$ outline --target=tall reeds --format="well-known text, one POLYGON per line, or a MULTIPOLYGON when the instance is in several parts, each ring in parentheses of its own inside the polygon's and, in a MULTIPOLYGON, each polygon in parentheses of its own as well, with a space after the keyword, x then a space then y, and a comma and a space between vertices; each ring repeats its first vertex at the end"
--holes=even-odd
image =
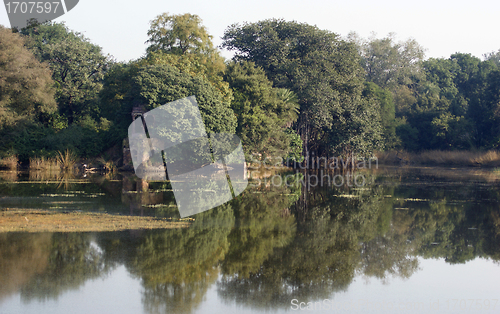
POLYGON ((492 150, 488 151, 451 151, 433 150, 431 151, 425 151, 418 153, 410 153, 402 151, 398 151, 380 152, 376 154, 381 164, 414 164, 429 165, 452 166, 475 166, 498 167, 500 166, 500 152, 492 150))
POLYGON ((30 158, 29 161, 29 169, 32 170, 55 171, 60 171, 61 168, 56 158, 48 158, 44 157, 38 158, 34 157, 36 158, 30 158))
POLYGON ((0 158, 0 168, 5 168, 9 170, 17 170, 19 163, 18 156, 16 155, 11 155, 11 156, 0 158))
POLYGON ((29 162, 29 166, 30 170, 56 171, 64 171, 73 170, 77 162, 77 156, 69 150, 66 150, 64 153, 59 151, 57 156, 52 158, 44 157, 40 157, 30 158, 29 162))

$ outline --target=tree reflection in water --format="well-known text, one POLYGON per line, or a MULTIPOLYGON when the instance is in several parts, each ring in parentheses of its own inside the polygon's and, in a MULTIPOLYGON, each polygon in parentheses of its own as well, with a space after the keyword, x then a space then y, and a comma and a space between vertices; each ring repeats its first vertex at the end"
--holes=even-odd
MULTIPOLYGON (((142 299, 147 313, 191 313, 200 305, 210 288, 216 287, 219 296, 223 301, 261 309, 287 308, 291 299, 315 301, 331 297, 333 293, 347 289, 355 276, 379 279, 387 283, 393 277, 408 278, 418 270, 418 258, 443 258, 449 263, 463 263, 478 257, 500 260, 500 229, 499 190, 494 184, 462 183, 456 188, 456 179, 437 178, 428 173, 406 174, 367 175, 366 187, 310 187, 297 185, 267 186, 263 185, 250 188, 230 203, 197 215, 188 229, 132 230, 127 232, 46 234, 10 233, 0 234, 0 299, 20 290, 23 302, 58 298, 65 291, 78 288, 90 279, 101 277, 118 265, 125 265, 130 273, 140 279, 144 289, 142 299)), ((295 179, 300 179, 303 174, 297 174, 295 179)))
POLYGON ((113 267, 104 261, 101 249, 95 244, 92 235, 79 233, 44 233, 40 234, 20 233, 0 234, 0 276, 2 284, 1 293, 5 294, 20 290, 22 301, 27 302, 35 300, 57 299, 64 291, 80 288, 87 280, 102 277, 113 267))

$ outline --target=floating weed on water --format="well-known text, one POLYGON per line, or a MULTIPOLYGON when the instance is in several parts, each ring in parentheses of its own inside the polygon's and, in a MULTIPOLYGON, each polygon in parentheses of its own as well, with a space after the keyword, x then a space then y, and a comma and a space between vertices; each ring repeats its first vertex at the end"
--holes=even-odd
POLYGON ((40 194, 41 197, 74 197, 77 195, 73 194, 40 194))
POLYGON ((430 201, 429 199, 425 199, 409 198, 401 199, 397 198, 396 200, 408 201, 421 202, 428 202, 430 201))
MULTIPOLYGON (((31 181, 26 181, 10 182, 8 183, 21 184, 59 184, 62 182, 60 181, 46 180, 42 180, 42 182, 38 181, 33 181, 29 180, 31 181)), ((94 184, 93 182, 86 180, 81 180, 74 179, 70 180, 70 183, 75 184, 94 184)))
POLYGON ((91 193, 93 194, 89 194, 83 195, 86 197, 95 198, 99 196, 104 196, 107 194, 103 193, 91 193))
POLYGON ((88 204, 92 202, 84 201, 47 201, 43 203, 46 204, 88 204))
POLYGON ((339 195, 331 195, 335 197, 351 198, 357 198, 361 196, 359 195, 346 194, 343 194, 339 195))
POLYGON ((145 204, 141 205, 143 207, 152 208, 171 207, 177 207, 177 205, 158 204, 154 204, 144 205, 145 204))

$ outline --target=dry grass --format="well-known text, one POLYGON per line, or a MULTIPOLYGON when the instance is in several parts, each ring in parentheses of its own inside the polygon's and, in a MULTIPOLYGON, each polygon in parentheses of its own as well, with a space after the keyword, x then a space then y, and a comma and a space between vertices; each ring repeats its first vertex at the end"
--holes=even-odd
POLYGON ((67 150, 63 153, 58 150, 58 156, 54 158, 50 158, 44 157, 37 158, 37 157, 29 159, 29 169, 32 170, 55 171, 59 172, 61 170, 65 171, 74 169, 76 165, 78 160, 76 155, 69 150, 67 150))
POLYGON ((496 167, 500 166, 500 152, 496 151, 488 151, 476 157, 475 156, 474 162, 481 165, 484 165, 496 167))
POLYGON ((411 158, 412 156, 408 153, 404 151, 386 151, 384 152, 376 152, 375 155, 377 158, 379 163, 382 164, 388 164, 392 165, 397 164, 397 165, 402 164, 406 164, 411 163, 411 158))
POLYGON ((0 167, 5 168, 9 170, 17 170, 17 169, 19 165, 19 161, 17 155, 13 155, 8 157, 2 158, 0 160, 0 167))
POLYGON ((399 151, 380 152, 376 154, 381 164, 412 164, 433 165, 456 166, 475 166, 496 167, 500 167, 500 152, 491 150, 489 151, 448 151, 435 150, 431 151, 425 151, 418 153, 411 153, 399 151))
POLYGON ((32 170, 55 171, 59 172, 61 168, 57 159, 55 158, 48 158, 42 157, 40 158, 30 158, 29 161, 29 169, 32 170))

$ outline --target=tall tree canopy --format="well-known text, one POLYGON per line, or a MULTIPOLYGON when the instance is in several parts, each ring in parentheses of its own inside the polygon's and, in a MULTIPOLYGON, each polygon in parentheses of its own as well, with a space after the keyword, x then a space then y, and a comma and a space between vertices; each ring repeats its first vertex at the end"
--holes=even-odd
POLYGON ((225 68, 224 59, 213 45, 211 35, 209 35, 199 16, 190 14, 176 15, 170 15, 167 13, 163 13, 150 22, 150 28, 148 32, 149 39, 145 42, 151 44, 147 49, 147 56, 139 62, 142 64, 166 64, 174 66, 180 70, 193 76, 200 76, 207 80, 222 93, 226 101, 231 101, 232 94, 227 84, 221 79, 225 68))
POLYGON ((11 126, 22 121, 34 121, 38 114, 54 112, 57 108, 54 99, 54 92, 50 69, 46 65, 39 62, 24 46, 24 39, 18 34, 12 33, 11 30, 0 26, 0 130, 7 126, 11 126))
POLYGON ((250 60, 263 68, 269 78, 277 87, 290 89, 297 94, 300 106, 300 116, 295 127, 303 140, 306 155, 313 150, 317 155, 336 154, 369 154, 378 143, 380 136, 380 119, 376 104, 370 104, 362 96, 364 74, 355 45, 339 39, 336 34, 307 24, 274 19, 254 23, 234 24, 225 31, 223 47, 236 51, 235 60, 250 60))
POLYGON ((150 28, 148 32, 149 39, 146 42, 151 44, 147 49, 147 53, 160 50, 169 51, 176 54, 195 53, 206 53, 213 49, 212 36, 208 34, 207 29, 200 23, 202 22, 199 16, 187 13, 182 15, 170 15, 167 13, 163 13, 150 22, 150 28))
POLYGON ((356 43, 362 57, 362 65, 366 72, 366 79, 374 83, 383 88, 395 89, 400 85, 409 85, 413 83, 415 78, 422 78, 421 63, 425 56, 424 49, 413 38, 402 42, 396 42, 396 38, 394 33, 390 33, 386 38, 378 39, 373 37, 367 41, 361 40, 354 34, 350 34, 350 39, 356 43))
POLYGON ((102 86, 102 79, 106 70, 111 62, 110 57, 104 55, 99 46, 93 44, 81 34, 71 31, 63 23, 45 23, 47 24, 32 25, 20 31, 27 37, 27 46, 37 57, 41 62, 47 62, 53 73, 52 77, 56 84, 56 99, 60 113, 67 121, 69 125, 78 118, 84 115, 92 115, 97 119, 99 111, 97 100, 97 96, 102 86))

